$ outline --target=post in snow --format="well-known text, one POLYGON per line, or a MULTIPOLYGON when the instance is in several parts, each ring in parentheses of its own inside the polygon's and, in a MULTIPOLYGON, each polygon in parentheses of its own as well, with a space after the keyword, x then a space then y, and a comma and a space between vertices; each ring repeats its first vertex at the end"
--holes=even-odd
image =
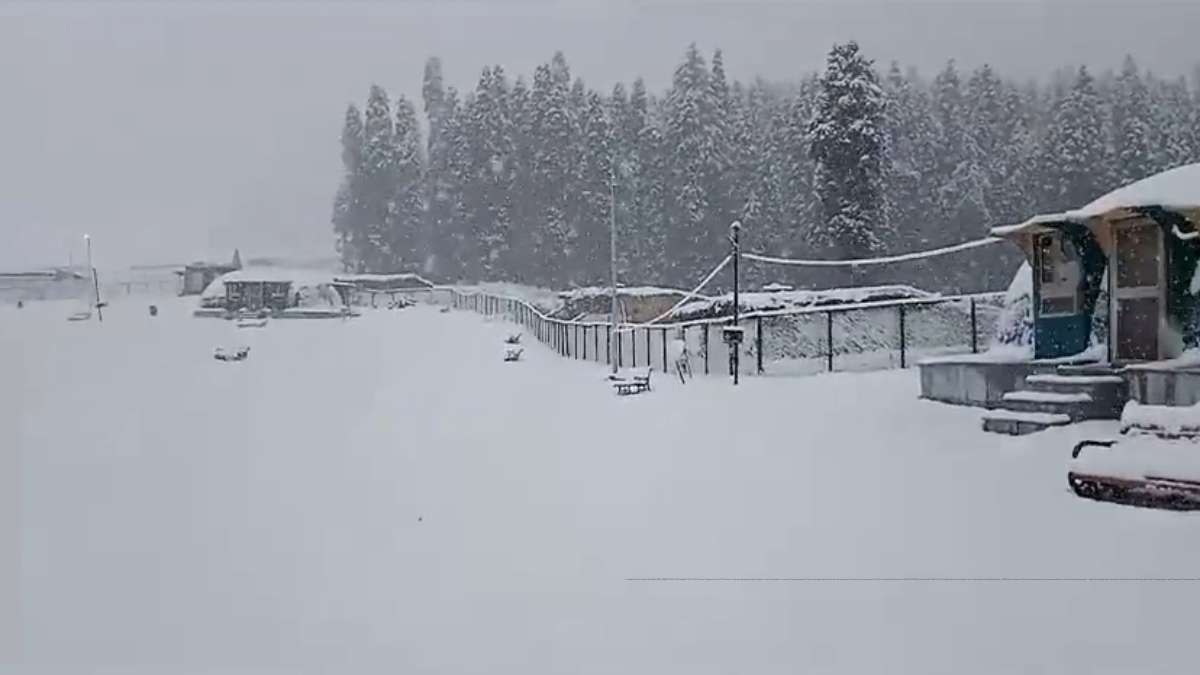
POLYGON ((614 376, 618 370, 617 360, 614 356, 612 342, 620 339, 617 329, 616 319, 618 306, 617 293, 616 230, 615 189, 615 167, 610 160, 610 280, 610 338, 608 346, 608 359, 611 365, 611 372, 614 376))
POLYGON ((730 363, 734 385, 739 384, 740 358, 740 347, 742 340, 741 329, 739 325, 739 273, 740 251, 740 233, 741 225, 739 221, 734 221, 730 227, 730 240, 732 248, 733 278, 733 315, 732 324, 726 332, 726 340, 730 353, 730 363))

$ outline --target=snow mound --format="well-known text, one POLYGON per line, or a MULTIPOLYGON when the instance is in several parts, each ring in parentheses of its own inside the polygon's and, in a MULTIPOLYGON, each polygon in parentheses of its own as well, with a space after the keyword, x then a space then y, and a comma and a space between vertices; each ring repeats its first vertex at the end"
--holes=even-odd
POLYGON ((1122 431, 1138 428, 1150 428, 1169 434, 1176 435, 1187 432, 1200 431, 1200 403, 1189 406, 1166 406, 1146 405, 1130 400, 1122 411, 1121 422, 1122 431))

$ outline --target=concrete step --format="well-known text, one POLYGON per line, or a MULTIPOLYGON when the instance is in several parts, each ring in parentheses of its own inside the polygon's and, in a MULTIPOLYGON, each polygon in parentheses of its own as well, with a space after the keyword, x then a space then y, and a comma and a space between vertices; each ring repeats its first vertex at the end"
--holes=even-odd
POLYGON ((1126 381, 1122 376, 1113 374, 1083 375, 1043 374, 1034 374, 1026 377, 1025 381, 1030 384, 1038 384, 1083 387, 1089 387, 1103 385, 1122 385, 1126 381))
POLYGON ((1068 376, 1049 374, 1045 375, 1030 375, 1025 378, 1024 388, 1033 391, 1061 393, 1076 393, 1081 392, 1089 394, 1094 401, 1117 402, 1126 400, 1128 395, 1128 386, 1121 377, 1109 375, 1097 376, 1068 376))
POLYGON ((1016 402, 1029 402, 1059 404, 1085 404, 1095 401, 1090 393, 1083 391, 1062 392, 1026 390, 1018 390, 1004 394, 1002 398, 1003 403, 1016 402))
POLYGON ((986 412, 982 418, 982 429, 987 432, 1015 435, 1023 435, 1043 430, 1052 426, 1060 426, 1069 424, 1073 421, 1069 415, 1048 413, 1028 412, 999 409, 986 412))
POLYGON ((1095 401, 1088 392, 1071 392, 1067 393, 1023 390, 1006 393, 1002 398, 1001 408, 1014 411, 1068 415, 1074 421, 1089 419, 1103 419, 1114 418, 1119 415, 1119 408, 1113 413, 1116 404, 1108 400, 1095 401))
POLYGON ((1108 363, 1092 363, 1088 364, 1069 364, 1059 365, 1056 369, 1057 374, 1068 376, 1091 376, 1118 375, 1121 369, 1108 363))

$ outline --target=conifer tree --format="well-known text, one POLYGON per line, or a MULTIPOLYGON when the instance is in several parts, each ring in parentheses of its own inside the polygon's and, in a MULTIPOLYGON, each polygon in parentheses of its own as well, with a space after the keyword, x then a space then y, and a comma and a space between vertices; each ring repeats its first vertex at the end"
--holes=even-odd
POLYGON ((862 56, 856 41, 834 46, 829 53, 826 70, 821 79, 815 114, 810 127, 811 153, 816 165, 814 186, 821 216, 811 231, 812 238, 840 259, 868 257, 881 250, 889 238, 883 205, 883 164, 887 143, 883 127, 886 103, 871 61, 862 56))

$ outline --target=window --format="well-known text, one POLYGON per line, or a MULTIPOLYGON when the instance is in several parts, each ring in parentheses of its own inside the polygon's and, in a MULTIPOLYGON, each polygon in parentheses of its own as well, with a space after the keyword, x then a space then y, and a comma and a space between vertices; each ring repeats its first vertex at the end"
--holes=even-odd
POLYGON ((1041 235, 1037 241, 1037 257, 1039 269, 1040 297, 1039 313, 1043 316, 1070 315, 1078 312, 1078 298, 1080 283, 1082 276, 1082 268, 1078 252, 1073 242, 1057 233, 1041 235))

